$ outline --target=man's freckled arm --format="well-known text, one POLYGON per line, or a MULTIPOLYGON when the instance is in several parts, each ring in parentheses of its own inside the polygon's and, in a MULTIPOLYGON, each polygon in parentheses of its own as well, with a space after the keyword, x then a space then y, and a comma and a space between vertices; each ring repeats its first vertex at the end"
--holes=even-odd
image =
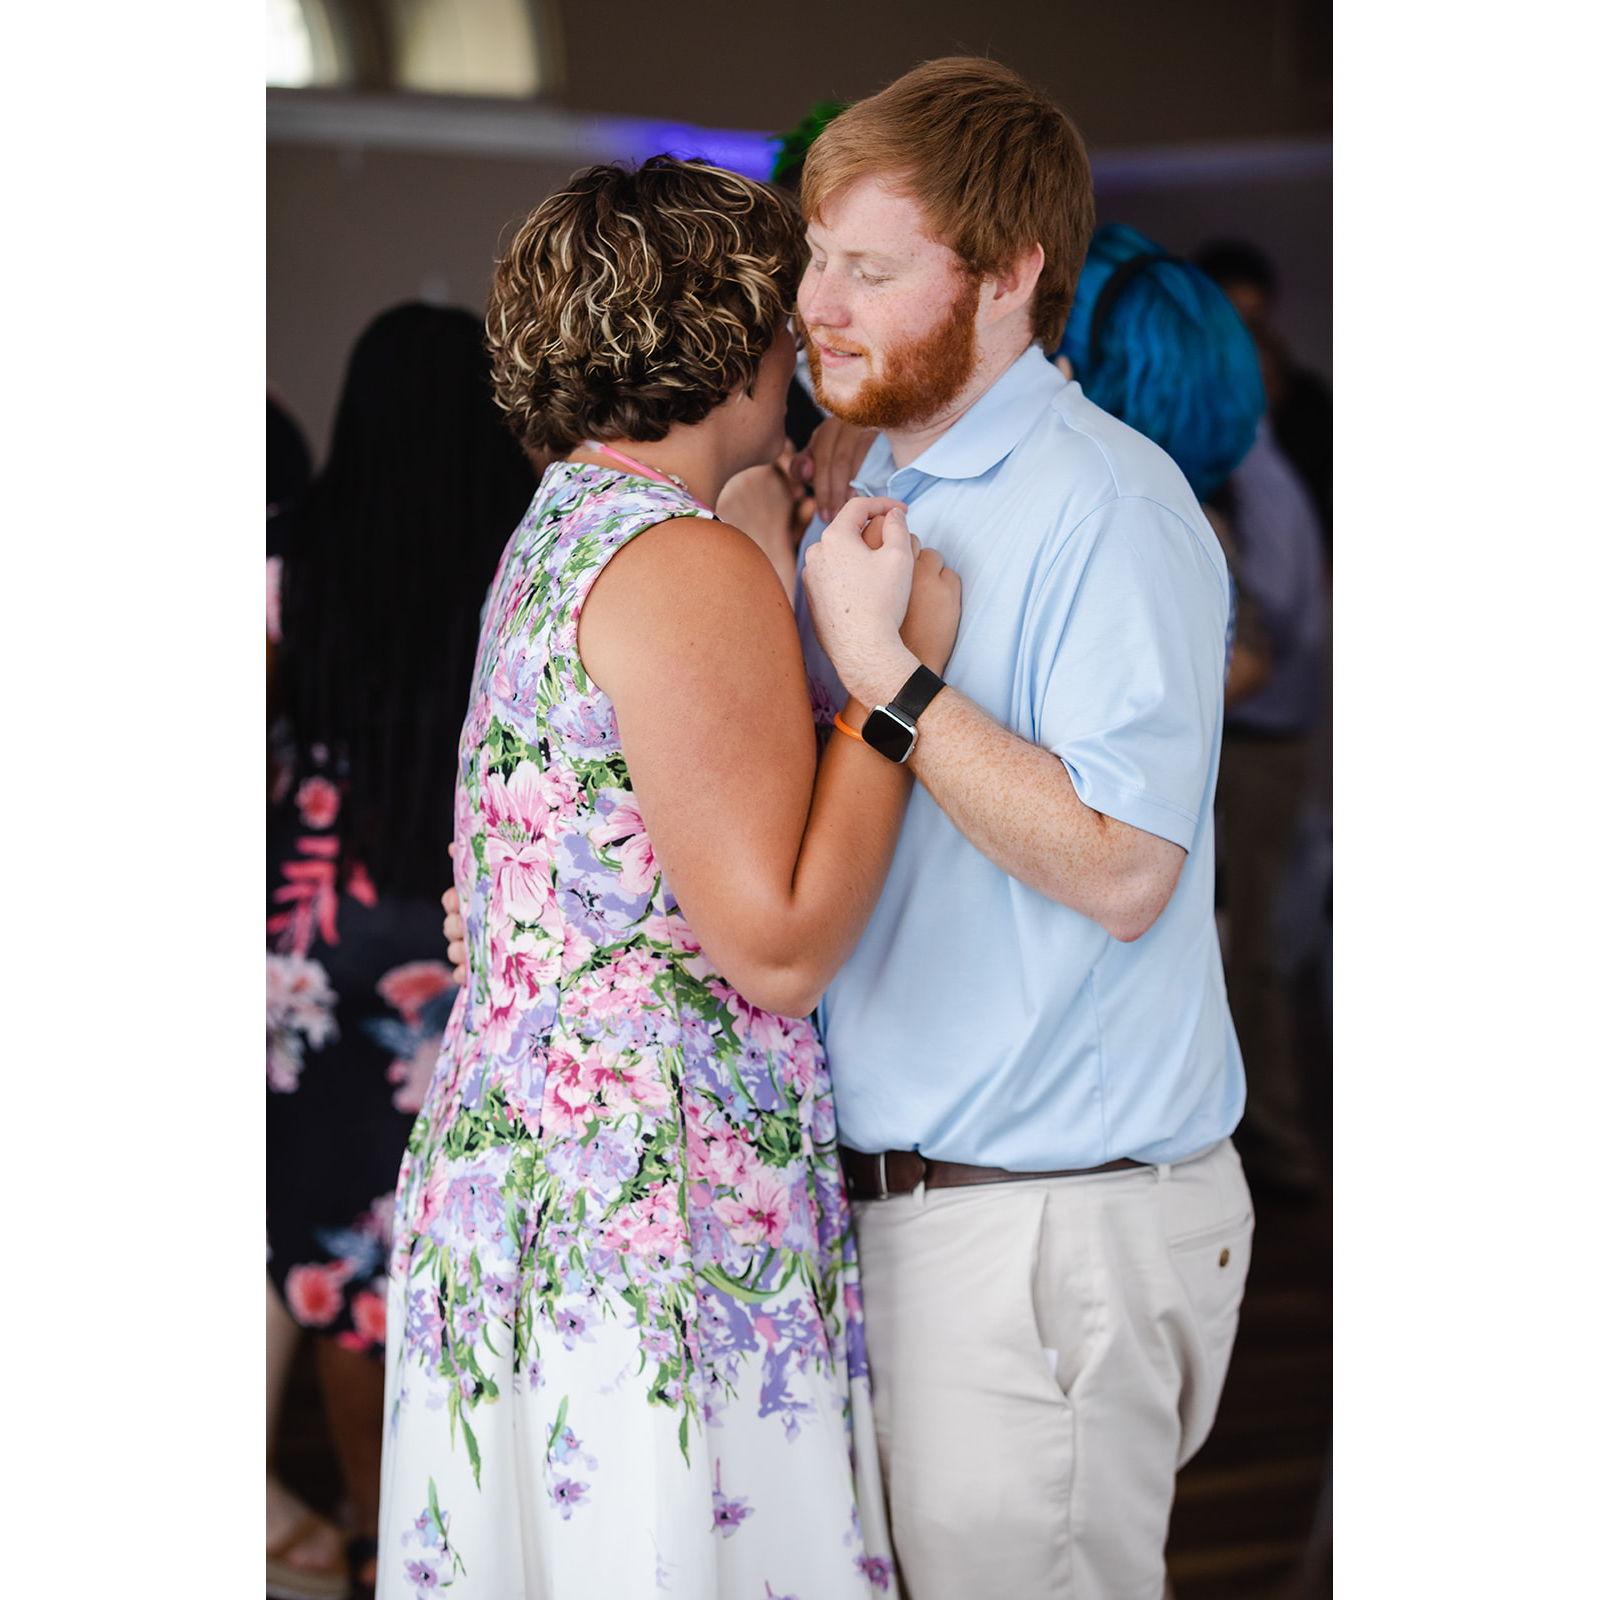
POLYGON ((1094 920, 1121 942, 1139 938, 1153 924, 1171 897, 1187 853, 1179 846, 1084 805, 1061 759, 1000 725, 955 688, 947 686, 920 717, 917 745, 908 763, 915 775, 966 838, 1001 869, 1038 892, 1094 920))

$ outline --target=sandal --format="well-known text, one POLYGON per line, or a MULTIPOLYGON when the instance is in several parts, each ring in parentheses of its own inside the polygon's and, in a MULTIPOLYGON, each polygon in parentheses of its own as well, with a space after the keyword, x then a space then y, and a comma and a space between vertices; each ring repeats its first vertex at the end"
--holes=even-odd
POLYGON ((351 1589, 347 1568, 342 1562, 337 1568, 311 1568, 294 1565, 285 1559, 289 1552, 313 1533, 332 1526, 324 1518, 309 1510, 266 1549, 266 1600, 349 1600, 351 1589))

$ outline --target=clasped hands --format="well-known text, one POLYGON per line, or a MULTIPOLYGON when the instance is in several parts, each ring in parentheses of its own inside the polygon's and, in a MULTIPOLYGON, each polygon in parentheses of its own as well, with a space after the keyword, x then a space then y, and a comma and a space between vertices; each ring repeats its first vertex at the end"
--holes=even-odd
POLYGON ((921 663, 941 673, 952 649, 960 614, 961 581, 935 550, 925 549, 907 527, 904 503, 879 496, 851 498, 806 551, 801 576, 816 637, 850 696, 866 708, 890 700, 921 663))
MULTIPOLYGON (((961 583, 935 550, 924 548, 907 526, 905 504, 882 496, 849 499, 806 553, 802 576, 814 630, 847 692, 864 708, 890 701, 920 664, 942 673, 954 644, 961 608, 961 583)), ((465 930, 454 885, 441 896, 447 952, 457 984, 467 981, 465 930)))

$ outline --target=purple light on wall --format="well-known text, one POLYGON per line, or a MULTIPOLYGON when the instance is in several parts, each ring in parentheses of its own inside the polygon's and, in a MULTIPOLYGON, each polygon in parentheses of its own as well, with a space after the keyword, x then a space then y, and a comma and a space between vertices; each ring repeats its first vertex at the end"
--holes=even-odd
POLYGON ((625 118, 597 118, 594 124, 595 132, 611 158, 639 162, 653 155, 666 154, 681 159, 702 158, 722 167, 763 181, 769 177, 779 141, 777 136, 748 131, 704 128, 689 124, 625 118))

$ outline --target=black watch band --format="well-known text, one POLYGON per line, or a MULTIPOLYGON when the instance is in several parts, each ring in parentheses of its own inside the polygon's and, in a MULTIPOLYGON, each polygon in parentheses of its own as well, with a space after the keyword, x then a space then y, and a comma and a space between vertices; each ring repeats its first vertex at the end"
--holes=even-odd
POLYGON ((945 687, 944 679, 920 664, 888 706, 874 707, 861 730, 862 739, 887 759, 903 764, 914 750, 917 737, 917 721, 937 694, 945 687))
POLYGON ((945 686, 944 680, 930 669, 919 665, 889 705, 902 713, 914 723, 921 716, 933 699, 945 686))

